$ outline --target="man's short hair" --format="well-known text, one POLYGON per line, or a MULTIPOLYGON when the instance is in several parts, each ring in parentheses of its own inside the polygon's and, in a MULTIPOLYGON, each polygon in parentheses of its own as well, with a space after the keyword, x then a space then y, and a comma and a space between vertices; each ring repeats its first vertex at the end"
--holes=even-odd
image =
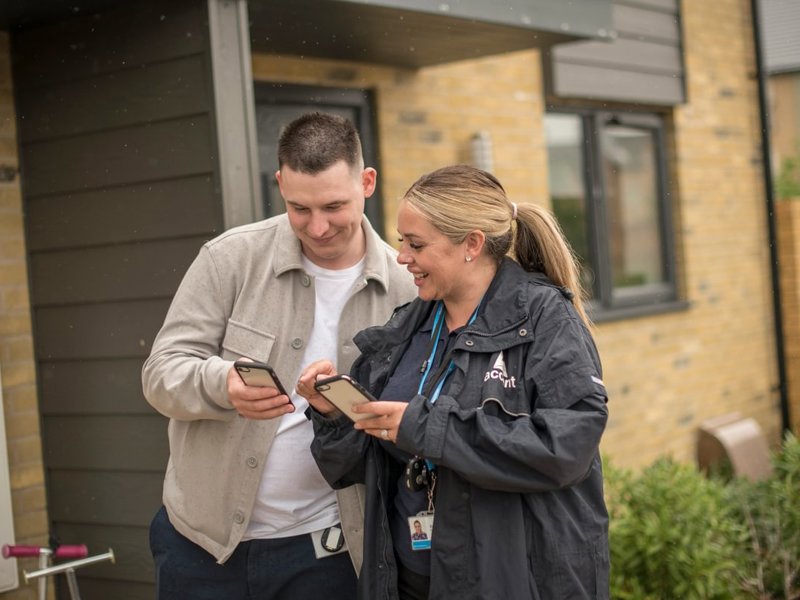
POLYGON ((358 133, 353 123, 347 118, 333 114, 315 112, 305 114, 288 124, 281 132, 278 143, 278 152, 279 168, 286 166, 294 171, 315 175, 327 169, 342 159, 352 169, 363 170, 362 148, 358 133))

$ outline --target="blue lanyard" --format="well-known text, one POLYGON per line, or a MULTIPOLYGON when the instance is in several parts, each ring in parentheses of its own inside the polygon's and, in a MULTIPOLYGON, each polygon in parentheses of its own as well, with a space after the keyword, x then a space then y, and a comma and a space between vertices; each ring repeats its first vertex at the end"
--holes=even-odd
MULTIPOLYGON (((444 322, 443 313, 443 301, 438 301, 431 336, 433 342, 431 351, 427 360, 425 370, 418 387, 418 394, 422 394, 423 389, 431 370, 434 360, 444 322)), ((455 368, 454 360, 450 359, 448 366, 435 387, 429 399, 430 403, 434 404, 438 398, 445 382, 447 378, 455 368)), ((467 326, 471 325, 477 317, 478 311, 481 303, 479 302, 468 322, 467 326)))

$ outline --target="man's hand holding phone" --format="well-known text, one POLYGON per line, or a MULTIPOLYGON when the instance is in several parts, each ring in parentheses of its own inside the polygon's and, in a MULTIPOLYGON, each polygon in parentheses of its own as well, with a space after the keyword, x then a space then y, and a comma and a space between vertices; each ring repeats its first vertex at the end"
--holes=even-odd
POLYGON ((294 411, 294 406, 274 371, 268 365, 248 360, 237 361, 227 374, 227 389, 230 402, 242 417, 258 420, 273 419, 294 411))

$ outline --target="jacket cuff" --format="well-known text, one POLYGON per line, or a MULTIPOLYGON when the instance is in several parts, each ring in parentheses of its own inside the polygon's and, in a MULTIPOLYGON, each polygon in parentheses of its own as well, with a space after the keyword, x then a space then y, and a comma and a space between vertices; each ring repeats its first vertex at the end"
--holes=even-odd
POLYGON ((322 414, 310 405, 309 405, 304 413, 307 419, 311 421, 315 430, 320 429, 338 429, 347 426, 348 424, 352 425, 352 421, 342 412, 338 410, 330 414, 330 416, 322 414))

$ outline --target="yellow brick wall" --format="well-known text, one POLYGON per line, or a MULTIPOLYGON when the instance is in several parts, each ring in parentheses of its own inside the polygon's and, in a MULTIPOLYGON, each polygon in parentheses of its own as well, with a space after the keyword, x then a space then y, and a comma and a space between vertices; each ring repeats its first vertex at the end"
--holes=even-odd
MULTIPOLYGON (((620 466, 643 466, 665 453, 687 462, 695 460, 697 428, 704 419, 735 411, 757 419, 772 444, 780 435, 766 224, 760 157, 757 88, 752 76, 754 67, 749 2, 745 0, 682 1, 688 102, 665 115, 673 134, 671 172, 681 285, 690 307, 686 311, 599 324, 596 333, 611 399, 611 416, 602 449, 620 466)), ((388 237, 393 237, 396 200, 419 175, 444 164, 468 160, 469 137, 478 130, 489 131, 493 139, 495 171, 515 201, 547 203, 546 155, 542 123, 544 109, 539 52, 528 51, 412 71, 306 58, 257 55, 252 58, 255 80, 375 90, 388 237)))
POLYGON ((779 247, 779 263, 781 267, 781 285, 785 359, 787 366, 787 384, 790 401, 790 417, 794 433, 800 436, 800 198, 776 202, 776 207, 779 247))
MULTIPOLYGON (((0 540, 0 543, 21 543, 46 544, 48 537, 48 530, 40 436, 25 249, 21 193, 18 174, 12 182, 0 182, 0 367, 2 371, 2 391, 16 540, 0 540)), ((9 37, 6 32, 0 32, 0 165, 18 166, 17 145, 10 62, 9 37)), ((36 588, 24 584, 20 573, 20 589, 1 595, 6 600, 34 600, 36 588)), ((20 568, 33 569, 37 563, 32 559, 18 560, 20 568)))

